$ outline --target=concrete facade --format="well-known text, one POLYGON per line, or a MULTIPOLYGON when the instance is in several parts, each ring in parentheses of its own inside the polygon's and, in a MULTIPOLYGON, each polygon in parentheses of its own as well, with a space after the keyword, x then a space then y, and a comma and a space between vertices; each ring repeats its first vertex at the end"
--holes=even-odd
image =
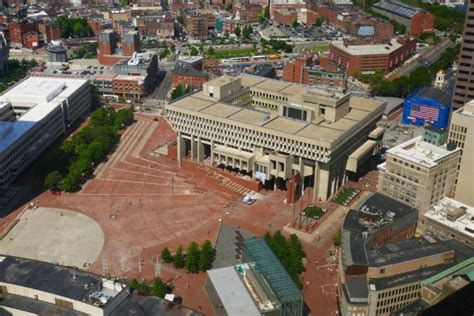
POLYGON ((178 160, 180 164, 186 156, 199 162, 203 161, 205 157, 210 157, 212 164, 237 169, 258 178, 264 183, 269 180, 276 187, 286 188, 284 182, 299 174, 304 178, 305 186, 313 186, 313 200, 320 199, 325 200, 334 193, 346 180, 345 170, 348 157, 369 139, 369 134, 376 128, 376 124, 383 114, 385 103, 373 99, 326 91, 250 75, 242 75, 236 78, 223 76, 204 84, 203 90, 167 106, 168 119, 178 135, 178 160))
POLYGON ((420 217, 434 204, 446 196, 451 196, 454 191, 454 184, 456 172, 456 168, 460 155, 460 150, 456 149, 452 151, 422 141, 422 136, 417 137, 388 150, 386 154, 386 162, 378 166, 380 171, 377 187, 378 191, 388 195, 393 198, 417 208, 420 213, 420 217))
POLYGON ((454 143, 461 151, 461 155, 459 159, 459 163, 457 167, 454 194, 455 198, 460 201, 471 206, 474 206, 474 196, 473 192, 474 184, 474 178, 472 175, 474 168, 474 101, 470 101, 462 108, 452 113, 448 139, 448 143, 454 143))

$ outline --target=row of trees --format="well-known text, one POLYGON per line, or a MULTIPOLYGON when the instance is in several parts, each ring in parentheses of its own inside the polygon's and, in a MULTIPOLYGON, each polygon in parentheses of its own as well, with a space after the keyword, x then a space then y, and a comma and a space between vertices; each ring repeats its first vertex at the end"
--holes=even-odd
POLYGON ((268 232, 264 235, 264 239, 278 258, 295 283, 301 288, 302 287, 302 283, 299 277, 299 275, 305 271, 305 269, 302 260, 306 255, 303 248, 301 243, 298 238, 295 234, 291 234, 288 240, 279 230, 272 235, 272 234, 268 232))
POLYGON ((428 68, 424 66, 419 67, 413 71, 407 76, 402 76, 391 81, 385 80, 382 72, 378 71, 370 75, 358 74, 354 75, 357 79, 370 84, 370 90, 372 95, 402 97, 406 97, 418 88, 423 87, 430 86, 438 71, 446 69, 451 66, 457 57, 459 50, 459 45, 449 48, 444 52, 441 55, 437 62, 436 62, 428 68))
POLYGON ((247 25, 242 29, 238 26, 235 28, 234 33, 239 39, 242 35, 242 38, 246 40, 250 40, 252 35, 254 31, 252 27, 253 26, 247 25))
POLYGON ((20 61, 16 59, 9 59, 7 62, 8 72, 0 77, 0 92, 4 91, 25 77, 30 69, 39 65, 35 60, 26 60, 24 59, 20 61))
POLYGON ((205 271, 211 268, 214 259, 215 251, 210 241, 206 240, 200 247, 196 242, 192 241, 188 246, 186 253, 183 252, 182 246, 179 246, 173 256, 169 249, 165 247, 161 253, 161 258, 164 262, 168 263, 172 263, 175 268, 183 268, 190 272, 194 273, 198 273, 200 271, 205 271))
POLYGON ((172 292, 172 288, 168 286, 165 285, 159 277, 155 277, 151 285, 146 284, 148 283, 142 282, 138 282, 137 279, 132 279, 130 283, 130 287, 135 290, 143 294, 153 295, 159 297, 163 298, 165 295, 172 292))
POLYGON ((286 43, 286 41, 274 39, 266 40, 262 38, 260 42, 261 42, 261 46, 263 50, 270 48, 274 51, 278 52, 281 51, 286 52, 284 53, 289 53, 293 52, 294 47, 293 46, 286 43))
POLYGON ((98 43, 87 43, 74 50, 70 57, 71 59, 92 58, 96 58, 97 56, 98 43))
POLYGON ((192 87, 191 86, 183 87, 181 84, 171 91, 171 99, 174 100, 183 96, 186 94, 190 93, 192 91, 192 87))
POLYGON ((61 33, 61 38, 68 38, 72 37, 77 38, 92 37, 94 34, 91 28, 87 22, 84 18, 69 18, 61 16, 56 19, 56 23, 59 25, 61 33))
POLYGON ((53 158, 48 163, 50 171, 45 178, 44 184, 46 188, 56 190, 61 189, 68 192, 76 191, 83 180, 92 173, 94 166, 100 162, 107 156, 114 146, 118 138, 117 134, 118 130, 123 128, 128 125, 133 121, 133 114, 132 110, 124 109, 117 112, 113 110, 99 108, 92 113, 89 125, 83 128, 70 139, 64 142, 57 150, 53 158))

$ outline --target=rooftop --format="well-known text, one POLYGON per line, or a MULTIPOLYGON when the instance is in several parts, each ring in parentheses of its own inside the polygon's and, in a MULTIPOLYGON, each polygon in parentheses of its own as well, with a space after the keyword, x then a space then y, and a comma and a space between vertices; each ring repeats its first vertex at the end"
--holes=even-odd
POLYGON ((457 231, 465 236, 474 240, 474 207, 472 207, 445 196, 442 200, 431 206, 429 210, 423 215, 428 219, 444 227, 457 231))
POLYGON ((16 285, 65 297, 70 299, 87 303, 92 305, 99 302, 102 308, 106 305, 119 293, 127 287, 125 285, 104 279, 99 276, 79 270, 50 263, 33 260, 10 256, 0 256, 0 282, 16 285))
MULTIPOLYGON (((314 98, 321 102, 327 102, 331 106, 349 101, 349 111, 335 122, 326 122, 322 117, 317 117, 310 122, 279 116, 277 111, 269 111, 257 109, 251 109, 240 106, 228 104, 224 106, 222 102, 198 92, 170 104, 168 108, 179 108, 237 122, 270 129, 277 132, 299 136, 313 140, 329 143, 343 138, 345 134, 356 128, 359 122, 364 120, 375 111, 379 111, 385 106, 384 102, 369 98, 329 92, 325 90, 312 88, 311 87, 250 75, 241 75, 236 78, 241 80, 242 89, 248 88, 277 93, 288 98, 288 104, 313 109, 315 105, 305 100, 314 98)), ((219 86, 235 81, 235 77, 223 76, 212 80, 212 85, 219 86)))
POLYGON ((29 110, 12 123, 0 121, 0 152, 5 150, 19 139, 26 132, 56 109, 60 107, 62 102, 88 81, 84 79, 52 78, 51 77, 29 77, 6 92, 0 97, 0 103, 6 102, 11 104, 15 109, 15 105, 29 108, 29 110))
POLYGON ((207 274, 213 285, 221 302, 224 306, 228 316, 238 316, 242 315, 255 316, 261 315, 259 311, 246 288, 239 276, 234 266, 215 269, 209 270, 208 269, 207 274))
POLYGON ((440 89, 433 87, 423 87, 425 88, 421 88, 418 92, 416 92, 415 96, 425 97, 426 98, 433 99, 441 103, 446 107, 449 107, 451 103, 451 93, 448 91, 444 89, 440 89))
POLYGON ((381 1, 372 5, 376 8, 383 9, 381 10, 387 11, 399 16, 407 18, 411 18, 420 12, 423 12, 424 10, 420 8, 408 5, 399 1, 393 0, 388 0, 386 1, 381 1))
POLYGON ((388 54, 396 50, 402 46, 396 39, 392 39, 390 43, 392 45, 384 44, 358 45, 348 45, 343 42, 345 41, 335 41, 331 42, 331 45, 348 53, 352 55, 379 55, 388 54))
POLYGON ((416 137, 388 150, 387 149, 387 154, 391 156, 410 161, 417 164, 428 168, 432 168, 438 165, 439 161, 453 154, 453 152, 459 151, 459 148, 452 151, 447 150, 443 147, 439 147, 433 144, 428 143, 423 141, 423 136, 418 136, 416 137))

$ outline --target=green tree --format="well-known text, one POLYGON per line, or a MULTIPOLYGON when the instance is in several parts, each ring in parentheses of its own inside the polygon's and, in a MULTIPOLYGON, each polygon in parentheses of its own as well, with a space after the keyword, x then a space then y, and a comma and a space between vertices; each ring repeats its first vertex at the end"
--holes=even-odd
POLYGON ((211 268, 211 267, 214 257, 215 252, 210 241, 206 240, 201 246, 201 250, 199 260, 199 270, 201 271, 205 271, 211 268))
POLYGON ((187 271, 195 273, 199 271, 199 260, 200 254, 199 247, 196 242, 192 241, 189 245, 187 249, 187 251, 185 263, 185 268, 187 271))
POLYGON ((173 266, 176 268, 182 268, 184 267, 185 257, 183 254, 183 250, 181 246, 179 246, 175 253, 173 257, 173 266))
POLYGON ((213 47, 212 46, 210 47, 209 48, 207 52, 208 55, 211 56, 215 54, 215 51, 213 47))
POLYGON ((59 171, 51 171, 46 177, 44 182, 44 186, 48 189, 57 189, 59 188, 62 177, 59 171))
POLYGON ((191 49, 190 54, 191 56, 195 56, 199 55, 199 50, 195 47, 193 46, 191 49))
POLYGON ((171 253, 167 247, 166 247, 162 250, 161 254, 161 258, 164 262, 169 263, 171 263, 173 259, 171 253))
POLYGON ((237 26, 234 31, 234 34, 239 38, 241 35, 241 28, 238 26, 237 26))
POLYGON ((232 4, 231 3, 226 6, 226 10, 229 12, 232 12, 232 4))
POLYGON ((174 100, 184 95, 185 92, 184 89, 182 85, 178 85, 171 93, 171 99, 174 100))
POLYGON ((165 296, 166 292, 165 287, 162 281, 159 277, 155 277, 153 281, 153 286, 152 291, 153 295, 159 297, 163 298, 165 296))
POLYGON ((340 228, 332 238, 333 245, 337 247, 341 245, 342 237, 341 229, 340 228))
POLYGON ((133 289, 137 289, 138 285, 138 282, 136 278, 133 278, 130 283, 130 287, 133 289))
POLYGON ((294 21, 293 19, 292 26, 293 28, 297 28, 295 27, 299 26, 299 24, 296 18, 294 21))
POLYGON ((253 34, 253 28, 249 25, 247 26, 245 26, 242 32, 244 38, 246 39, 250 39, 252 34, 253 34))

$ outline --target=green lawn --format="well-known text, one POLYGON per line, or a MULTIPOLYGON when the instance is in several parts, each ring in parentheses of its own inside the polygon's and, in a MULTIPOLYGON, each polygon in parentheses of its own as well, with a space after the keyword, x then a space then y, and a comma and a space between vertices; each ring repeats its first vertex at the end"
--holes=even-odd
POLYGON ((343 191, 338 194, 333 200, 335 202, 339 204, 344 205, 344 202, 347 200, 353 200, 349 198, 349 197, 354 194, 357 190, 349 187, 346 187, 343 191))
POLYGON ((310 205, 304 209, 305 216, 318 219, 322 217, 325 213, 322 208, 312 205, 310 205))
POLYGON ((320 52, 324 52, 329 50, 329 43, 325 44, 317 44, 311 47, 305 48, 304 51, 309 52, 315 53, 320 52))
POLYGON ((207 58, 215 58, 220 59, 225 58, 240 57, 251 56, 257 53, 257 50, 252 48, 241 48, 243 49, 225 50, 217 50, 212 54, 208 54, 207 58))

